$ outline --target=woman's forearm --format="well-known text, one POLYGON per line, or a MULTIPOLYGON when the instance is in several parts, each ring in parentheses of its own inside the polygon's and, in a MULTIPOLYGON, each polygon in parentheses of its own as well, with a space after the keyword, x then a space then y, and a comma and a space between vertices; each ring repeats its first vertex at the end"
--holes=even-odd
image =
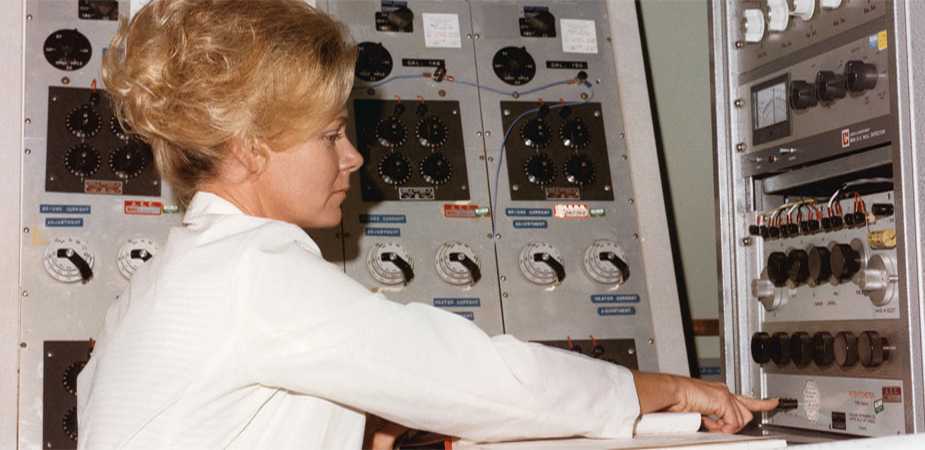
POLYGON ((635 385, 640 405, 640 413, 643 414, 667 409, 678 403, 680 384, 677 377, 672 375, 656 373, 648 373, 633 371, 635 385))

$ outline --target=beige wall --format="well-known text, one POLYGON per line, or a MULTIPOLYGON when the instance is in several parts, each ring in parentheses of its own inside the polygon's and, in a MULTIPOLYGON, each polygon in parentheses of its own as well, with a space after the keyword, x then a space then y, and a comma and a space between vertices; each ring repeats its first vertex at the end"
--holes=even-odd
MULTIPOLYGON (((693 319, 714 319, 718 317, 718 272, 716 256, 715 213, 711 119, 711 99, 709 73, 708 0, 639 0, 648 56, 650 84, 654 94, 653 111, 657 118, 660 134, 660 143, 667 180, 666 200, 670 202, 674 220, 670 226, 677 242, 676 259, 680 258, 683 284, 679 286, 683 301, 687 300, 693 319)), ((697 338, 696 351, 700 359, 719 357, 719 338, 697 338)))

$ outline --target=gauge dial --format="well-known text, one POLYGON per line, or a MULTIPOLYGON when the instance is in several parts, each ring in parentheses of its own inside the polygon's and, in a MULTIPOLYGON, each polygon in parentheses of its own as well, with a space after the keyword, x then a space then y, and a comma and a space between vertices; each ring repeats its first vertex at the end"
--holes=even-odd
POLYGON ((44 55, 49 64, 61 70, 68 71, 73 71, 83 68, 89 61, 92 55, 92 47, 90 42, 83 34, 76 30, 63 29, 54 32, 46 38, 43 48, 44 55))
POLYGON ((94 136, 99 132, 101 125, 101 119, 98 113, 89 105, 83 105, 76 108, 67 115, 65 119, 65 126, 73 135, 81 139, 89 138, 94 136))
POLYGON ((118 177, 123 180, 133 178, 141 174, 152 158, 150 150, 147 146, 136 141, 130 141, 130 142, 118 148, 110 154, 109 165, 113 172, 118 177))
POLYGON ((445 184, 452 177, 452 167, 447 159, 443 154, 437 153, 432 153, 423 160, 420 164, 420 171, 423 178, 427 183, 436 185, 445 184))
POLYGON ((379 81, 384 79, 392 72, 393 62, 390 52, 380 43, 368 42, 361 42, 357 47, 358 52, 355 72, 357 77, 364 81, 371 82, 379 81))
POLYGON ((401 185, 408 181, 411 174, 411 167, 409 162, 400 154, 396 152, 392 152, 384 158, 379 164, 378 171, 383 181, 391 185, 401 185))
POLYGON ((65 155, 65 166, 69 172, 76 176, 83 178, 93 174, 100 168, 100 159, 99 155, 93 147, 87 144, 78 144, 67 151, 65 155))
POLYGON ((761 129, 784 122, 788 121, 787 96, 786 83, 783 82, 758 91, 754 93, 755 109, 755 129, 761 129))
POLYGON ((593 164, 589 157, 585 155, 579 154, 571 157, 565 164, 565 168, 564 172, 567 181, 572 184, 582 186, 589 184, 594 180, 594 171, 593 164))
POLYGON ((590 142, 590 133, 585 124, 584 121, 579 118, 575 118, 567 121, 560 129, 560 138, 564 146, 565 146, 571 149, 580 149, 586 147, 590 142))
POLYGON ((550 142, 550 129, 543 118, 538 117, 531 120, 521 128, 521 138, 525 146, 535 149, 543 148, 550 142))
POLYGON ((518 86, 528 83, 533 79, 536 73, 536 65, 534 59, 524 47, 506 47, 501 49, 494 55, 492 63, 494 71, 501 80, 508 84, 518 86))
POLYGON ((420 121, 416 128, 416 135, 420 144, 425 147, 432 148, 442 147, 447 141, 447 127, 439 117, 435 116, 430 116, 420 121))
POLYGON ((525 163, 524 168, 527 178, 531 183, 539 185, 545 185, 550 183, 554 180, 555 176, 554 162, 547 156, 543 154, 538 154, 533 156, 525 163))
POLYGON ((396 117, 392 116, 382 120, 378 124, 376 128, 376 135, 377 141, 382 147, 391 148, 401 147, 405 142, 407 135, 407 131, 404 124, 396 117))

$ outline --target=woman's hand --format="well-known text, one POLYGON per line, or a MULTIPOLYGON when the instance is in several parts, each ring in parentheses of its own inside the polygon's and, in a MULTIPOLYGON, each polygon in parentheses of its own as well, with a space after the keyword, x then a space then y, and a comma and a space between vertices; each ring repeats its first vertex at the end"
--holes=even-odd
POLYGON ((635 382, 640 403, 641 413, 645 413, 665 410, 675 412, 700 412, 703 416, 703 424, 709 431, 729 433, 734 433, 740 430, 752 420, 754 412, 772 410, 778 406, 778 400, 758 400, 743 396, 732 394, 724 384, 670 375, 634 372, 635 382))

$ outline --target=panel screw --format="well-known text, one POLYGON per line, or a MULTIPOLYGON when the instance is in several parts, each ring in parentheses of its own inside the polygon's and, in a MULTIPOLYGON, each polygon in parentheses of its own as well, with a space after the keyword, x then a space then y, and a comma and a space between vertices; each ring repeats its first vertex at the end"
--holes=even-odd
POLYGON ((506 276, 502 275, 499 278, 499 279, 501 282, 505 282, 506 280, 506 276))
POLYGON ((495 234, 495 239, 501 239, 502 237, 503 236, 499 233, 500 234, 495 234))
POLYGON ((64 77, 61 79, 61 83, 64 85, 69 85, 71 80, 70 81, 69 77, 64 77))
POLYGON ((507 292, 503 292, 502 295, 503 298, 507 298, 509 297, 509 293, 507 292))
POLYGON ((633 236, 633 237, 635 240, 639 240, 640 239, 640 235, 638 233, 634 233, 633 236))
POLYGON ((740 99, 736 99, 734 102, 734 106, 737 108, 740 108, 744 106, 744 100, 740 99))
POLYGON ((738 143, 736 146, 737 153, 738 152, 744 152, 746 148, 746 145, 743 143, 738 143))
POLYGON ((23 232, 27 234, 31 231, 29 227, 24 227, 23 230, 23 232))
POLYGON ((629 198, 631 199, 628 199, 628 203, 631 205, 635 204, 634 203, 634 199, 633 198, 629 198))
POLYGON ((441 97, 445 97, 446 95, 446 91, 442 89, 438 90, 438 96, 441 97))
POLYGON ((490 137, 491 135, 491 130, 485 130, 484 134, 486 137, 490 137))
POLYGON ((27 348, 27 344, 26 342, 22 342, 18 345, 22 348, 27 348))
POLYGON ((506 116, 510 116, 511 112, 509 109, 504 109, 503 111, 503 115, 506 116))
POLYGON ((654 338, 650 338, 649 337, 648 342, 650 345, 654 344, 655 340, 654 338))
POLYGON ((512 190, 515 191, 519 191, 519 185, 517 184, 513 184, 511 187, 512 190))
POLYGON ((46 356, 49 358, 54 358, 54 356, 55 356, 53 352, 47 352, 46 356))
POLYGON ((583 92, 580 94, 580 98, 583 100, 588 100, 589 96, 587 93, 583 92))
POLYGON ((22 296, 25 297, 29 297, 29 291, 27 290, 23 290, 22 292, 22 296))
POLYGON ((477 40, 480 39, 480 35, 481 34, 477 33, 473 35, 473 38, 477 40))
POLYGON ((608 191, 609 192, 611 190, 611 186, 610 185, 606 185, 603 187, 604 191, 608 191))
POLYGON ((31 124, 31 120, 30 118, 26 118, 24 121, 25 124, 27 125, 31 124))
POLYGON ((736 41, 735 43, 735 47, 739 49, 743 48, 745 45, 743 41, 736 41))
POLYGON ((627 351, 628 354, 630 355, 634 355, 635 353, 635 349, 631 348, 630 347, 627 351))
POLYGON ((593 116, 597 118, 600 117, 601 117, 601 112, 597 110, 596 109, 593 113, 593 116))
POLYGON ((748 247, 750 247, 753 243, 753 239, 750 237, 744 237, 741 242, 743 246, 748 247))
POLYGON ((484 133, 480 130, 477 130, 476 133, 476 135, 481 137, 483 134, 484 133))
POLYGON ((27 148, 24 151, 25 155, 31 155, 31 149, 27 148))
POLYGON ((27 22, 28 21, 31 21, 33 18, 34 17, 30 14, 29 13, 26 17, 27 22))

